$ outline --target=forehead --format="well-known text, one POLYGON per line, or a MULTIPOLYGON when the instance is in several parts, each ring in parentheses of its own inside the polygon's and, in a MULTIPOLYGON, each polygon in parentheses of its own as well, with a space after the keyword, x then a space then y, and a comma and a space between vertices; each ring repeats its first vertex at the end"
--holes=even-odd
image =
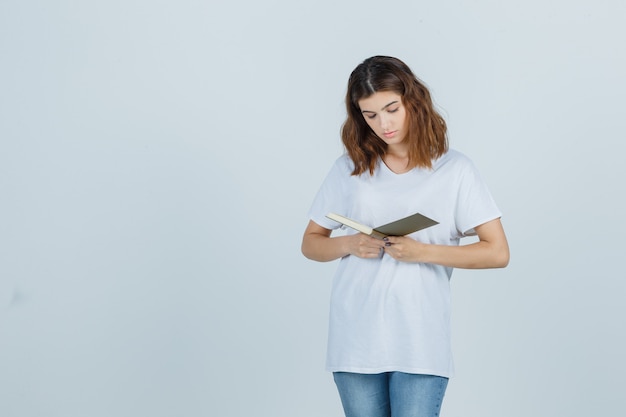
POLYGON ((401 95, 392 91, 380 91, 358 101, 359 106, 362 111, 379 111, 389 104, 395 101, 401 102, 401 95))

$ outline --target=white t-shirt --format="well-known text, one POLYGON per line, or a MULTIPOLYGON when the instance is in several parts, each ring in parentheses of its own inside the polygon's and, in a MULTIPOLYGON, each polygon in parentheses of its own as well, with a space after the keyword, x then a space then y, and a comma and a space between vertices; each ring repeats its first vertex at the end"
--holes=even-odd
MULTIPOLYGON (((393 371, 451 377, 454 371, 451 351, 450 330, 450 279, 453 269, 433 264, 399 262, 384 253, 379 259, 364 259, 349 255, 341 259, 333 281, 331 299, 326 370, 362 373, 377 373, 393 371)), ((409 235, 418 241, 436 244, 458 245, 460 238, 474 233, 473 227, 502 216, 474 166, 465 155, 450 149, 445 155, 433 162, 433 169, 416 168, 404 174, 395 174, 380 159, 373 175, 367 172, 358 176, 352 176, 353 163, 346 154, 338 158, 324 181, 313 202, 309 215, 314 222, 327 229, 336 229, 341 225, 325 217, 330 211, 343 215, 373 227, 382 225, 417 212, 436 220, 439 224, 409 235)), ((357 233, 348 228, 345 233, 357 233)))

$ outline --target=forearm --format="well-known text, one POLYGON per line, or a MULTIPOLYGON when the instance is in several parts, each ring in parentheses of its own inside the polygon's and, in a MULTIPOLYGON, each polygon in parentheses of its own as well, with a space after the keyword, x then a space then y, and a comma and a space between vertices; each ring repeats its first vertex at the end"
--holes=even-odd
POLYGON ((308 234, 303 238, 301 250, 304 256, 312 260, 323 262, 333 261, 350 254, 349 253, 347 242, 347 236, 343 236, 331 237, 320 234, 308 234))
POLYGON ((421 245, 418 257, 419 262, 436 264, 450 267, 470 269, 497 268, 502 268, 508 265, 509 255, 508 246, 494 244, 490 242, 479 241, 471 244, 459 246, 453 246, 426 244, 421 245))
POLYGON ((407 262, 430 263, 450 267, 471 269, 494 268, 501 268, 507 266, 509 259, 509 247, 499 218, 475 227, 476 232, 479 238, 478 242, 462 246, 430 244, 419 242, 407 237, 386 237, 387 244, 384 251, 397 260, 407 262))

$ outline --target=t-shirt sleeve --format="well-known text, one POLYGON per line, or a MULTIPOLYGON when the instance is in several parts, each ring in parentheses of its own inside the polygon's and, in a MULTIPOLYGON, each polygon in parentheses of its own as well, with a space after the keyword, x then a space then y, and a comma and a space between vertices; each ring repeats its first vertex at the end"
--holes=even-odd
POLYGON ((463 236, 471 236, 476 235, 474 228, 487 222, 501 217, 502 215, 493 198, 486 184, 481 177, 478 171, 472 162, 466 158, 466 163, 461 173, 458 192, 457 204, 455 212, 455 216, 458 232, 463 236))
POLYGON ((326 217, 328 213, 332 212, 345 215, 347 211, 349 188, 347 182, 349 181, 351 170, 347 157, 345 155, 337 159, 323 182, 315 197, 308 213, 308 217, 317 224, 325 228, 333 230, 339 228, 340 224, 326 217))

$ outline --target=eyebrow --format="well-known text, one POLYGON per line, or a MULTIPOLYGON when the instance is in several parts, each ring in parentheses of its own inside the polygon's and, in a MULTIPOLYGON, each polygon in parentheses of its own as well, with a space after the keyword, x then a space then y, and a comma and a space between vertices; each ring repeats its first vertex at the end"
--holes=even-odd
MULTIPOLYGON (((398 103, 398 101, 396 100, 385 105, 381 110, 385 110, 388 107, 394 104, 398 103)), ((362 113, 375 113, 374 111, 366 110, 362 110, 362 113)))

